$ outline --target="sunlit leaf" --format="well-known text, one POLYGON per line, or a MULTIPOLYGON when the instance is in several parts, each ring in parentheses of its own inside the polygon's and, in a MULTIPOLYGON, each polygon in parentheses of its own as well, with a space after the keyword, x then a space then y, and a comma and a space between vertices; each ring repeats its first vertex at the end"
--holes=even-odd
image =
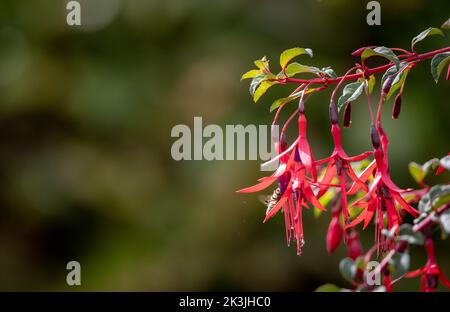
MULTIPOLYGON (((297 74, 302 73, 319 73, 321 72, 319 68, 311 66, 305 65, 300 64, 296 62, 289 64, 285 69, 286 75, 287 77, 291 77, 297 74)), ((284 73, 282 71, 279 75, 279 76, 284 73)))
POLYGON ((311 49, 307 48, 303 48, 295 47, 297 48, 292 48, 285 51, 281 53, 280 58, 280 64, 282 68, 285 68, 288 63, 294 58, 300 55, 305 54, 310 55, 308 56, 313 57, 313 52, 311 49))
POLYGON ((269 61, 267 59, 265 55, 262 59, 254 61, 254 63, 256 66, 258 68, 263 71, 267 73, 269 68, 269 61))
POLYGON ((243 74, 241 78, 241 81, 245 79, 254 78, 262 73, 262 71, 257 69, 252 69, 254 70, 250 70, 243 74))
POLYGON ((328 283, 318 287, 315 291, 316 292, 341 292, 341 288, 333 284, 328 283))
POLYGON ((262 95, 264 95, 269 88, 278 83, 275 81, 265 81, 261 82, 255 91, 253 97, 253 99, 255 103, 260 99, 262 95))
POLYGON ((422 32, 412 39, 411 46, 411 50, 415 51, 414 50, 416 44, 426 38, 433 35, 439 35, 444 36, 444 34, 440 29, 436 28, 430 27, 422 32))
POLYGON ((418 184, 421 184, 426 175, 426 172, 423 170, 422 165, 418 164, 414 162, 411 162, 408 167, 409 171, 411 175, 418 184))

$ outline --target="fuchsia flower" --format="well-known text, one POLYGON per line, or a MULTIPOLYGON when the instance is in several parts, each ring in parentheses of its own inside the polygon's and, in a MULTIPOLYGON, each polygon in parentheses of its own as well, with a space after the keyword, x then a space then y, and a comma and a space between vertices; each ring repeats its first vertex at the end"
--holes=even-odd
POLYGON ((319 193, 319 197, 327 190, 333 178, 337 176, 340 181, 341 195, 342 209, 344 216, 344 220, 347 225, 349 218, 348 210, 346 184, 346 180, 345 177, 346 175, 353 181, 365 190, 368 190, 367 186, 357 176, 351 166, 351 163, 363 160, 370 156, 373 152, 366 152, 356 156, 350 157, 346 154, 342 146, 341 139, 341 131, 337 122, 332 123, 331 132, 333 137, 334 145, 334 149, 330 157, 317 161, 318 166, 328 162, 328 164, 323 178, 321 182, 322 185, 319 193))
POLYGON ((297 254, 301 256, 301 249, 304 243, 304 239, 302 221, 302 211, 303 207, 309 208, 308 203, 321 210, 327 211, 320 203, 311 186, 314 183, 316 175, 314 159, 310 148, 306 138, 306 118, 301 111, 298 122, 299 126, 299 138, 287 149, 282 135, 282 142, 276 146, 280 161, 278 169, 270 176, 259 179, 260 183, 254 186, 237 191, 243 193, 249 193, 261 191, 277 181, 282 195, 276 204, 267 214, 263 222, 265 222, 275 215, 278 211, 282 210, 285 218, 286 236, 288 245, 293 241, 297 241, 297 254), (313 178, 308 177, 307 173, 311 174, 313 178))
POLYGON ((406 211, 416 218, 418 211, 409 205, 400 194, 406 192, 394 184, 389 175, 386 153, 383 152, 382 144, 387 147, 387 140, 383 144, 375 127, 372 127, 372 142, 375 149, 374 153, 377 169, 373 182, 369 189, 368 193, 360 199, 352 204, 365 209, 346 227, 352 227, 364 221, 364 230, 375 216, 375 230, 377 250, 381 247, 382 250, 386 250, 386 243, 382 234, 384 227, 384 214, 386 214, 388 231, 396 227, 396 235, 402 220, 396 207, 396 202, 406 211))
POLYGON ((422 274, 421 281, 421 292, 434 292, 438 285, 439 279, 443 285, 450 289, 450 281, 446 279, 446 278, 441 271, 435 259, 434 244, 432 238, 427 238, 425 242, 425 248, 427 253, 428 259, 426 264, 421 268, 417 270, 406 273, 404 277, 411 278, 416 277, 422 274))

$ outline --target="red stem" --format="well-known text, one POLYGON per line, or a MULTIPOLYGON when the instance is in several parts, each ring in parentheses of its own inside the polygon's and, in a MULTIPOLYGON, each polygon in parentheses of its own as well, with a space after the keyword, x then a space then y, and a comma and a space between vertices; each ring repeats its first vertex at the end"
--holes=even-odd
MULTIPOLYGON (((321 78, 308 79, 288 78, 282 78, 278 80, 281 84, 290 83, 300 83, 323 84, 330 84, 337 83, 342 80, 354 80, 364 76, 363 72, 345 76, 347 77, 343 76, 331 79, 321 78)), ((406 58, 403 61, 407 62, 414 61, 420 62, 431 58, 436 55, 441 53, 450 51, 450 47, 440 49, 421 54, 416 54, 406 58)), ((393 65, 393 63, 388 63, 388 64, 373 68, 367 68, 366 73, 370 75, 380 73, 385 71, 393 65)))

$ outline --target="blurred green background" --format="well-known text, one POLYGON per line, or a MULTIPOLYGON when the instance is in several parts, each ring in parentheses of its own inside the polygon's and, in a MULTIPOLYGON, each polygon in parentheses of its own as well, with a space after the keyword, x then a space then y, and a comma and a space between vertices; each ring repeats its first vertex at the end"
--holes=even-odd
MULTIPOLYGON (((82 27, 69 27, 66 23, 66 0, 1 0, 0 9, 0 290, 188 290, 274 290, 311 291, 326 281, 349 287, 340 276, 337 263, 346 253, 342 245, 332 257, 326 254, 325 236, 330 214, 324 214, 318 221, 308 212, 304 218, 306 241, 303 257, 296 256, 294 247, 286 248, 283 221, 281 215, 263 225, 264 206, 258 202, 257 195, 238 195, 235 190, 252 184, 261 174, 258 161, 174 161, 171 157, 171 128, 179 123, 193 126, 193 116, 203 116, 203 124, 270 124, 272 116, 267 110, 273 100, 289 93, 290 87, 274 86, 256 106, 248 95, 248 84, 239 82, 240 74, 253 67, 252 61, 266 54, 276 68, 279 52, 294 46, 314 48, 315 56, 309 64, 320 67, 331 65, 339 75, 356 62, 349 54, 364 44, 409 47, 411 38, 429 26, 440 26, 449 16, 450 2, 417 0, 380 1, 382 7, 381 26, 367 26, 365 1, 173 0, 82 0, 82 27), (82 287, 69 287, 66 283, 66 263, 72 260, 80 261, 82 269, 82 287)), ((389 106, 385 111, 385 127, 391 138, 391 169, 394 180, 402 187, 415 186, 407 171, 408 161, 422 162, 449 152, 449 83, 443 80, 435 85, 426 62, 414 69, 404 93, 402 113, 399 120, 392 122, 389 106)), ((331 150, 326 107, 329 90, 311 99, 308 107, 309 135, 316 158, 326 157, 331 150)), ((361 101, 353 106, 353 124, 344 134, 345 147, 351 155, 370 149, 367 106, 361 101)), ((441 241, 438 247, 438 259, 446 275, 450 276, 449 241, 441 241)), ((419 52, 448 46, 448 36, 431 38, 418 46, 419 52)), ((420 280, 399 283, 398 290, 418 290, 420 280)), ((425 259, 421 249, 414 253, 412 267, 418 267, 425 259)), ((362 236, 366 247, 372 243, 374 233, 370 227, 362 236)))

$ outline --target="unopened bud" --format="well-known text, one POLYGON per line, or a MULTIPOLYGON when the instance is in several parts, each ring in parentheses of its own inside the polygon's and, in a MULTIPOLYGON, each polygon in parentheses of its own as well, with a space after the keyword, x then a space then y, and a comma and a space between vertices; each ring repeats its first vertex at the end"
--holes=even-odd
POLYGON ((375 149, 378 149, 380 147, 381 143, 380 137, 378 131, 374 125, 372 125, 371 128, 371 136, 372 144, 375 149))
POLYGON ((338 217, 333 217, 330 223, 328 228, 327 239, 327 250, 330 254, 334 252, 339 245, 342 238, 343 232, 343 230, 338 217))
POLYGON ((348 254, 349 257, 353 260, 354 260, 360 256, 363 255, 363 251, 362 246, 359 240, 358 235, 355 231, 352 231, 349 235, 349 236, 346 243, 348 254))
POLYGON ((353 103, 349 102, 346 107, 344 113, 344 120, 343 124, 344 128, 348 128, 350 126, 351 120, 351 116, 352 104, 353 103))
POLYGON ((388 76, 386 80, 384 82, 382 88, 382 94, 384 95, 388 94, 391 88, 393 80, 394 80, 394 75, 390 75, 392 76, 388 76))
POLYGON ((305 102, 303 97, 304 96, 300 97, 299 104, 299 111, 302 115, 305 111, 305 102))
POLYGON ((330 120, 332 124, 338 124, 338 114, 336 106, 333 101, 331 101, 329 107, 329 114, 330 120))
POLYGON ((402 95, 400 92, 395 98, 393 107, 392 112, 392 117, 393 119, 397 119, 399 116, 401 109, 402 99, 402 95))

